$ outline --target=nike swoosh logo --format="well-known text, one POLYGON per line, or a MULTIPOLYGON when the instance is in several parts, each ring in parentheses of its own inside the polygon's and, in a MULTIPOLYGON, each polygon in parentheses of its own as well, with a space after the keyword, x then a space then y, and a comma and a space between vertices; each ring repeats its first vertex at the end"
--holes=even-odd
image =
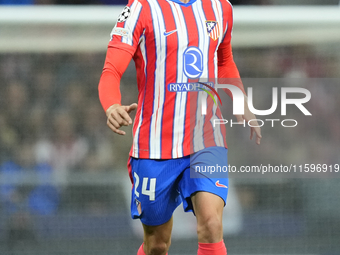
POLYGON ((219 183, 219 179, 218 181, 216 181, 215 185, 218 187, 225 188, 229 188, 227 186, 219 183))
POLYGON ((173 31, 167 32, 165 30, 164 35, 166 37, 176 32, 177 32, 177 28, 176 30, 171 30, 173 31))

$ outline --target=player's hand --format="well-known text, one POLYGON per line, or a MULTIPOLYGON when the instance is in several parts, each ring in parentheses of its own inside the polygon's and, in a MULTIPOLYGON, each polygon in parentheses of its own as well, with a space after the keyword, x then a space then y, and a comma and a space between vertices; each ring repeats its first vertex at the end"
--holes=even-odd
POLYGON ((246 96, 245 99, 245 104, 244 115, 235 115, 238 122, 242 122, 244 121, 248 122, 250 120, 254 120, 250 122, 253 127, 250 127, 250 132, 251 132, 250 136, 250 140, 252 140, 254 136, 255 133, 256 135, 256 142, 259 146, 260 145, 262 136, 261 133, 261 129, 256 119, 256 116, 249 110, 248 103, 247 104, 248 100, 246 96))
POLYGON ((128 106, 122 106, 118 104, 115 104, 109 107, 106 112, 107 118, 107 124, 112 131, 120 135, 124 135, 127 134, 123 131, 118 129, 123 126, 128 126, 132 124, 132 120, 130 116, 129 117, 129 113, 136 109, 137 109, 137 104, 135 103, 128 106))

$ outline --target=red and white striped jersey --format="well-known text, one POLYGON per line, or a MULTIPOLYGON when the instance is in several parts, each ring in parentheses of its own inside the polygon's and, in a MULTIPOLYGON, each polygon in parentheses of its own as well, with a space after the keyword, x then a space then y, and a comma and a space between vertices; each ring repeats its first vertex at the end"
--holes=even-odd
POLYGON ((194 81, 218 77, 218 67, 217 50, 230 43, 232 24, 232 5, 226 0, 191 0, 187 5, 178 0, 131 0, 119 17, 116 25, 112 31, 109 47, 124 49, 133 55, 137 71, 138 99, 138 107, 133 127, 133 143, 130 154, 132 157, 141 158, 164 159, 182 157, 211 146, 226 147, 225 127, 220 125, 213 127, 213 119, 222 118, 219 108, 213 102, 207 93, 197 93, 193 99, 188 91, 176 91, 176 86, 180 86, 194 81), (203 115, 197 102, 205 99, 208 103, 207 114, 203 115))

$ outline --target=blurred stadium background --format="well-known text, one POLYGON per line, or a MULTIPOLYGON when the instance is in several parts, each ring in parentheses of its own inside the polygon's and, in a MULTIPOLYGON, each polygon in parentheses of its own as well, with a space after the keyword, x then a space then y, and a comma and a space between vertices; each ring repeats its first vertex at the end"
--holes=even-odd
MULTIPOLYGON (((125 1, 63 1, 41 0, 20 2, 36 6, 14 6, 15 1, 1 1, 0 14, 0 254, 70 254, 95 255, 135 254, 142 240, 139 222, 132 222, 129 213, 129 198, 130 186, 126 168, 126 163, 131 142, 131 132, 125 137, 113 135, 106 126, 106 120, 97 95, 97 87, 105 57, 105 53, 110 33, 125 1), (89 6, 58 6, 52 4, 97 4, 89 6), (103 4, 122 4, 114 6, 103 6, 103 4)), ((254 81, 247 78, 330 79, 331 85, 310 84, 315 100, 310 106, 319 119, 303 123, 302 127, 290 131, 265 128, 263 145, 257 148, 247 140, 248 132, 228 130, 228 142, 231 147, 229 158, 232 165, 256 165, 263 162, 281 164, 294 162, 340 164, 340 123, 338 110, 340 106, 340 9, 337 1, 306 1, 270 0, 264 1, 235 1, 235 22, 233 38, 234 57, 247 86, 254 81), (297 3, 302 6, 278 6, 297 3), (255 4, 264 6, 241 6, 255 4)), ((317 178, 237 178, 231 180, 231 189, 225 216, 225 240, 230 254, 301 254, 340 255, 340 178, 317 178)), ((180 207, 176 214, 173 241, 170 254, 196 254, 195 222, 192 216, 181 213, 180 207)), ((125 73, 121 86, 124 104, 135 102, 137 97, 133 62, 125 73)), ((263 95, 262 101, 271 100, 270 95, 263 95)))

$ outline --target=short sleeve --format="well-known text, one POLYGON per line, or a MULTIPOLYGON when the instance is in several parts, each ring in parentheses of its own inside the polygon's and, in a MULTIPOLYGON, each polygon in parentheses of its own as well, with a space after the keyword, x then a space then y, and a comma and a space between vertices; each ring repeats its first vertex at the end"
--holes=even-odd
POLYGON ((121 13, 117 18, 117 22, 111 33, 111 39, 109 43, 109 47, 119 48, 128 51, 133 56, 139 44, 140 39, 144 32, 145 25, 143 18, 142 11, 143 13, 143 6, 139 0, 130 0, 129 5, 125 6, 121 13))

